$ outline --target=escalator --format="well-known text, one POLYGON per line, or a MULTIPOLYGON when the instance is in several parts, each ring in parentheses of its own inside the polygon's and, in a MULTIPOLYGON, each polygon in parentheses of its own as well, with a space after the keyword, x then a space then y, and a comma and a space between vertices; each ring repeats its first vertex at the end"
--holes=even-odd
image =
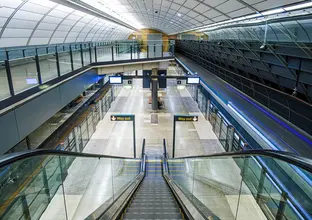
POLYGON ((145 177, 140 186, 138 190, 132 198, 121 219, 179 219, 183 219, 182 214, 178 205, 167 184, 162 175, 162 164, 160 159, 148 159, 146 162, 146 172, 145 177))
MULTIPOLYGON (((144 140, 140 159, 50 150, 36 150, 6 155, 0 158, 0 219, 51 220, 88 219, 209 219, 312 219, 312 211, 302 207, 312 207, 312 203, 301 206, 308 201, 295 201, 289 196, 281 192, 278 185, 272 181, 273 170, 262 172, 253 161, 254 157, 265 159, 270 158, 281 163, 290 164, 308 175, 312 175, 312 164, 311 160, 287 153, 267 150, 257 150, 216 154, 193 157, 175 158, 168 158, 165 139, 162 146, 145 146, 144 140)), ((312 192, 311 187, 306 189, 307 196, 311 196, 312 192)))

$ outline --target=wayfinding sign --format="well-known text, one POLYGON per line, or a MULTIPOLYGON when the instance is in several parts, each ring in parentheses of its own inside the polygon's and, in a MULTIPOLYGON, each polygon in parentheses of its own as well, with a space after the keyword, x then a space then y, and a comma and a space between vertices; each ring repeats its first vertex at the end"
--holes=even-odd
POLYGON ((133 144, 134 154, 134 158, 136 158, 136 143, 135 126, 135 115, 129 114, 114 114, 110 116, 111 121, 132 121, 133 123, 133 144))
POLYGON ((173 132, 173 150, 172 155, 173 159, 175 155, 175 140, 176 126, 176 122, 198 122, 198 116, 196 115, 174 115, 174 119, 173 132))
POLYGON ((174 115, 174 119, 175 121, 190 122, 197 122, 198 120, 198 116, 186 115, 174 115))
POLYGON ((134 121, 135 117, 134 115, 111 115, 111 121, 134 121))

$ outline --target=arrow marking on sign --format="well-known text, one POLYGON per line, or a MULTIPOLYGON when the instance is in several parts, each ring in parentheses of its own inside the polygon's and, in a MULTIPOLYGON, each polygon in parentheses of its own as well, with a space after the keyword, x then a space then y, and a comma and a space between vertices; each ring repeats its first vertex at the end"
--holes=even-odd
POLYGON ((111 118, 112 121, 115 121, 116 119, 115 115, 114 117, 113 115, 111 118))

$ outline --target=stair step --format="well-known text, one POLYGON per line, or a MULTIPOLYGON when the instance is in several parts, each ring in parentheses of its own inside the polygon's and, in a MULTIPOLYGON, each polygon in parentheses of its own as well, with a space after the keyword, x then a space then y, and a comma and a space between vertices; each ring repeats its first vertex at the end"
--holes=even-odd
POLYGON ((160 206, 144 207, 135 206, 133 207, 128 208, 126 212, 133 212, 146 213, 155 212, 172 213, 180 213, 179 209, 176 207, 170 207, 160 206))
POLYGON ((178 206, 175 201, 169 202, 145 202, 135 201, 134 203, 134 200, 131 204, 130 209, 131 207, 135 207, 139 206, 142 207, 159 206, 165 206, 169 208, 174 207, 178 208, 178 206))
POLYGON ((170 213, 136 213, 126 213, 124 217, 123 218, 124 220, 129 219, 182 219, 182 217, 181 213, 177 214, 179 213, 170 214, 170 213))

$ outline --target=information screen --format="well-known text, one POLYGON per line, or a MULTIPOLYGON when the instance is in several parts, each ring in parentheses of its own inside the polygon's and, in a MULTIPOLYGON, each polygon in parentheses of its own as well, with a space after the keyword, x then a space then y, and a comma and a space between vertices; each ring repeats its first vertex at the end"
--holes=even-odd
POLYGON ((109 79, 109 83, 112 84, 122 84, 122 77, 120 76, 110 76, 109 79))
POLYGON ((187 84, 199 84, 200 80, 200 78, 198 77, 188 77, 187 80, 187 84))
POLYGON ((26 82, 28 85, 37 84, 38 84, 38 82, 36 78, 26 78, 26 82))

